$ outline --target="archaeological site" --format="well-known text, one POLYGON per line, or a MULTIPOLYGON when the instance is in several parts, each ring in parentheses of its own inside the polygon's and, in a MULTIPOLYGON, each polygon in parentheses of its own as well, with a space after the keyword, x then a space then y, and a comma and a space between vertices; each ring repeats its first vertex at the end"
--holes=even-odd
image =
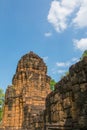
POLYGON ((56 83, 54 91, 50 91, 50 82, 51 78, 47 75, 47 67, 42 58, 39 57, 39 56, 32 52, 30 52, 22 57, 19 61, 17 67, 16 72, 13 77, 12 81, 12 85, 8 85, 5 96, 4 111, 3 116, 2 123, 0 127, 0 130, 87 130, 87 57, 85 57, 81 60, 69 68, 69 74, 63 77, 60 81, 56 83))

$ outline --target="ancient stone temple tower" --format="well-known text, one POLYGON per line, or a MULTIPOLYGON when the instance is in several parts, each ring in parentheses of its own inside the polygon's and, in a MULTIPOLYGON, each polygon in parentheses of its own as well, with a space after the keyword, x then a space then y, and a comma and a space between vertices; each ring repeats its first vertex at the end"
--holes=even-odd
POLYGON ((45 99, 48 94, 50 91, 50 85, 49 87, 50 79, 51 78, 46 75, 47 71, 47 68, 45 64, 41 58, 37 55, 32 52, 30 52, 22 57, 19 61, 17 66, 16 73, 13 78, 12 82, 12 86, 8 86, 6 93, 5 100, 4 112, 3 119, 2 123, 5 130, 22 130, 20 129, 27 130, 32 130, 35 128, 33 122, 35 121, 33 121, 36 115, 37 115, 42 111, 45 109, 45 99))

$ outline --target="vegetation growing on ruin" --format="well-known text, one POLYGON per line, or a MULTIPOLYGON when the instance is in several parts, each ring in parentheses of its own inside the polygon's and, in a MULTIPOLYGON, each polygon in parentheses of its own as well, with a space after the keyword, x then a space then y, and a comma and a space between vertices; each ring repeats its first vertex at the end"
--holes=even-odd
POLYGON ((56 83, 57 82, 53 79, 51 79, 50 84, 50 89, 53 91, 55 88, 54 87, 56 83))
POLYGON ((82 55, 80 59, 81 60, 83 60, 84 57, 87 56, 87 50, 85 50, 82 55))
POLYGON ((0 121, 1 123, 3 113, 3 109, 4 101, 4 97, 5 95, 3 89, 0 88, 0 121))

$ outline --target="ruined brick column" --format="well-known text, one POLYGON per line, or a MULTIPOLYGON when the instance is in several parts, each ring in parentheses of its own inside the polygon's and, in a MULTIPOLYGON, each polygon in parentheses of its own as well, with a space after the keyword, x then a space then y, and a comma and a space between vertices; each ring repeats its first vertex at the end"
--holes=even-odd
POLYGON ((35 116, 45 109, 45 99, 48 94, 50 91, 50 78, 51 77, 47 76, 47 68, 42 58, 32 52, 30 52, 22 57, 19 61, 17 66, 16 73, 13 78, 12 83, 12 85, 7 88, 6 93, 5 99, 4 112, 3 119, 2 123, 5 129, 6 130, 17 130, 21 129, 25 130, 34 130, 34 126, 33 125, 35 116))

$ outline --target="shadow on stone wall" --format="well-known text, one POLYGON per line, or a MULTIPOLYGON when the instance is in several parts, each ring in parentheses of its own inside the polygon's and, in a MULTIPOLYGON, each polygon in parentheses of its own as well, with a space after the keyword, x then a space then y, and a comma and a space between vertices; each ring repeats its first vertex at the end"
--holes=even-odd
MULTIPOLYGON (((59 129, 70 130, 86 130, 87 128, 87 57, 86 57, 81 61, 71 66, 69 70, 69 74, 61 79, 55 86, 55 90, 48 95, 46 99, 46 112, 45 116, 46 122, 46 127, 48 123, 50 128, 51 127, 55 125, 57 126, 55 128, 59 127, 59 129)), ((48 128, 45 129, 48 130, 48 128)))

